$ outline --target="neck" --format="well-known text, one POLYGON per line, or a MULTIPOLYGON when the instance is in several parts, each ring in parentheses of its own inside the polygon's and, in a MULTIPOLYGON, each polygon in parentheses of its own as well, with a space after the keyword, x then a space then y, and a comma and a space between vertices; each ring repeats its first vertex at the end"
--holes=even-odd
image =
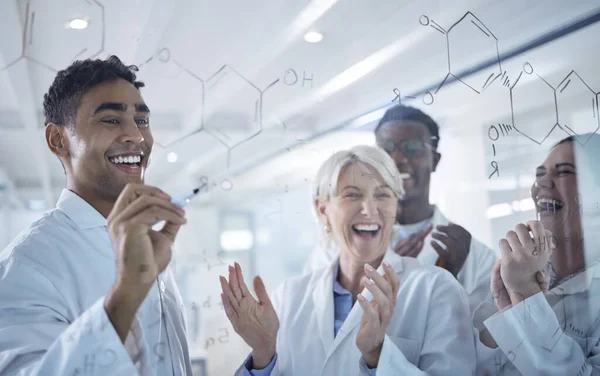
POLYGON ((71 182, 67 182, 67 189, 73 192, 79 196, 83 199, 95 209, 106 219, 115 205, 115 200, 103 198, 89 191, 77 186, 71 182))
POLYGON ((401 200, 398 204, 398 211, 396 219, 398 224, 404 225, 418 223, 433 216, 434 207, 429 202, 428 197, 424 195, 425 196, 413 199, 401 200))
MULTIPOLYGON (((353 297, 353 301, 356 301, 357 296, 363 291, 364 287, 363 278, 365 275, 364 266, 366 261, 360 261, 349 255, 350 252, 342 250, 340 253, 340 262, 338 275, 337 279, 339 284, 345 289, 351 293, 353 297)), ((385 255, 382 255, 373 261, 368 262, 375 270, 379 267, 385 255)))

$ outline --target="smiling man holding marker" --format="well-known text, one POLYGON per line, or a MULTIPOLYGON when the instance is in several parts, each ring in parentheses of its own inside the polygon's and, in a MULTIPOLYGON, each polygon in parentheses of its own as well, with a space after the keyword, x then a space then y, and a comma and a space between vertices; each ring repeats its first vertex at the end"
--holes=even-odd
POLYGON ((67 187, 62 193, 55 208, 25 230, 0 254, 0 374, 37 375, 63 375, 86 374, 109 375, 192 375, 185 334, 186 326, 180 294, 168 266, 171 259, 171 247, 179 229, 186 221, 184 211, 161 190, 143 184, 145 171, 153 145, 149 124, 149 109, 139 93, 143 83, 136 81, 135 68, 126 66, 114 55, 106 60, 77 61, 57 75, 44 100, 46 123, 46 141, 50 151, 61 160, 67 179, 67 187), (160 231, 151 230, 157 220, 165 223, 160 231))

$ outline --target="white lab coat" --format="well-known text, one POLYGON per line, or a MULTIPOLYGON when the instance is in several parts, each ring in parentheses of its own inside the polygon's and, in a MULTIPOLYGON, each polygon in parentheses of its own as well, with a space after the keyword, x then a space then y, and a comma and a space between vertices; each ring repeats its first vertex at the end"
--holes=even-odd
POLYGON ((568 375, 579 376, 600 375, 600 264, 596 263, 584 272, 555 287, 545 296, 539 293, 512 307, 496 312, 491 302, 485 302, 475 311, 473 324, 477 333, 485 326, 497 342, 499 348, 491 349, 482 344, 476 335, 478 360, 477 375, 501 376, 522 375, 526 376, 533 375, 560 376, 568 375))
POLYGON ((111 324, 104 308, 104 298, 116 279, 116 258, 107 231, 105 218, 80 197, 65 189, 54 209, 35 222, 12 242, 0 255, 0 374, 25 376, 84 375, 191 375, 191 367, 185 334, 186 327, 181 298, 171 272, 167 269, 153 286, 137 313, 124 346, 111 324))
MULTIPOLYGON (((439 268, 422 266, 414 259, 401 257, 395 254, 387 254, 386 258, 395 270, 400 281, 397 305, 391 322, 388 327, 377 369, 377 375, 445 375, 468 376, 474 373, 476 359, 466 294, 450 273, 439 268)), ((348 376, 366 374, 366 365, 355 342, 363 312, 359 303, 354 306, 334 339, 334 311, 333 278, 338 261, 336 257, 330 266, 307 275, 286 280, 273 294, 272 301, 280 321, 280 327, 277 338, 277 359, 272 375, 348 376)), ((371 300, 371 294, 365 289, 362 293, 371 300)), ((241 367, 236 374, 243 375, 241 367)), ((384 273, 381 266, 378 271, 384 273)))
MULTIPOLYGON (((489 293, 491 271, 497 260, 496 254, 490 249, 473 237, 472 238, 468 256, 462 268, 457 275, 457 279, 467 293, 469 301, 469 305, 472 311, 482 302, 485 300, 489 293)), ((416 258, 422 265, 435 265, 438 255, 434 248, 431 245, 432 235, 437 225, 447 225, 450 223, 447 219, 435 205, 434 212, 431 222, 434 226, 434 230, 425 239, 423 249, 416 258)), ((319 246, 314 249, 304 267, 304 273, 308 273, 328 265, 338 252, 335 250, 325 249, 319 246)), ((393 250, 397 243, 391 243, 387 253, 394 253, 393 250)))

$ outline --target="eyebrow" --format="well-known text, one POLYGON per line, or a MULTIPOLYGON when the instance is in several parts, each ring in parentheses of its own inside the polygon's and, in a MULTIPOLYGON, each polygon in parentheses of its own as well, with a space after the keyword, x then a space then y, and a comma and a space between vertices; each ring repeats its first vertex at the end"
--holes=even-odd
POLYGON ((557 169, 561 167, 570 167, 575 168, 575 165, 571 163, 565 162, 561 163, 559 163, 555 164, 555 168, 557 169))
MULTIPOLYGON (((123 112, 127 110, 128 106, 124 103, 112 102, 104 102, 98 106, 95 110, 93 114, 95 115, 100 112, 109 110, 123 112)), ((142 103, 143 104, 136 104, 135 107, 136 112, 140 112, 151 113, 147 105, 142 103)))
MULTIPOLYGON (((563 167, 570 167, 575 169, 577 167, 573 164, 568 162, 561 162, 563 163, 558 163, 553 166, 557 169, 563 167)), ((546 170, 546 167, 544 166, 539 166, 535 169, 538 170, 546 170)))
MULTIPOLYGON (((360 191, 361 189, 355 186, 346 186, 341 190, 350 189, 355 189, 360 191)), ((392 189, 386 184, 384 184, 377 187, 379 189, 392 189)))

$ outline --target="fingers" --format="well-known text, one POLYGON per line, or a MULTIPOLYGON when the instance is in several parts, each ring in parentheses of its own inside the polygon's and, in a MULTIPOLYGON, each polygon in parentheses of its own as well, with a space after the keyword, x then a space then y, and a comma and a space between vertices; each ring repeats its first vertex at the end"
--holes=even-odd
POLYGON ((228 268, 229 272, 229 285, 233 294, 233 295, 237 301, 240 301, 243 297, 237 275, 236 270, 230 264, 228 268))
POLYGON ((236 273, 237 278, 239 282, 240 290, 242 294, 242 297, 249 296, 251 295, 245 283, 242 272, 241 267, 237 262, 236 263, 235 261, 234 266, 236 273))
POLYGON ((536 278, 540 286, 540 288, 545 295, 549 290, 550 278, 546 273, 539 271, 536 274, 536 278))
POLYGON ((167 201, 171 200, 170 196, 158 188, 146 185, 140 184, 128 183, 119 196, 111 213, 117 214, 121 212, 140 196, 145 195, 157 197, 161 198, 167 201))
POLYGON ((393 295, 393 290, 391 284, 386 281, 382 275, 381 275, 368 264, 365 264, 364 268, 366 276, 372 281, 373 281, 378 288, 385 296, 388 300, 392 300, 389 298, 393 298, 392 293, 393 295))
POLYGON ((507 240, 508 239, 501 239, 499 242, 499 246, 501 253, 501 258, 507 260, 509 260, 512 256, 512 250, 510 244, 507 240))
POLYGON ((522 244, 518 237, 517 233, 514 231, 508 231, 504 240, 507 241, 511 249, 511 253, 516 251, 522 247, 522 244))
MULTIPOLYGON (((515 226, 515 231, 512 232, 515 234, 520 244, 527 247, 531 247, 535 245, 534 240, 531 236, 529 230, 529 228, 523 224, 520 223, 515 226)), ((522 247, 518 246, 513 248, 513 250, 519 249, 522 247)), ((510 243, 510 241, 507 236, 507 241, 508 239, 510 243)))
POLYGON ((449 261, 450 256, 448 251, 440 246, 437 242, 433 241, 431 241, 431 245, 438 254, 440 258, 441 258, 446 261, 449 261))
POLYGON ((228 317, 231 319, 233 317, 237 318, 239 316, 238 313, 239 302, 232 291, 230 286, 225 277, 221 276, 219 278, 223 294, 222 295, 225 299, 223 302, 225 308, 225 303, 229 304, 231 311, 236 316, 230 316, 228 313, 228 317))
POLYGON ((420 240, 424 240, 424 239, 433 229, 433 224, 431 223, 429 223, 425 228, 415 233, 419 235, 420 240))
POLYGON ((159 232, 168 237, 173 242, 174 242, 177 234, 182 225, 169 221, 167 221, 163 227, 159 232))
POLYGON ((185 211, 164 198, 143 194, 113 217, 111 223, 121 223, 129 221, 146 224, 150 226, 158 221, 162 220, 176 224, 181 225, 186 223, 185 215, 185 211))
POLYGON ((268 307, 272 307, 272 304, 268 295, 266 288, 262 279, 259 275, 254 278, 253 284, 254 286, 254 290, 258 299, 259 303, 268 307))
POLYGON ((500 270, 501 264, 501 260, 498 260, 494 265, 491 272, 490 289, 490 290, 494 291, 498 289, 501 278, 500 270))
POLYGON ((384 271, 385 273, 385 277, 386 281, 392 285, 392 289, 393 295, 396 298, 400 287, 400 282, 395 270, 392 267, 387 261, 384 261, 383 264, 384 271))
POLYGON ((423 246, 423 240, 421 236, 417 233, 415 233, 406 238, 401 241, 394 247, 394 251, 401 256, 412 257, 416 257, 420 252, 423 246))
POLYGON ((232 324, 233 325, 239 317, 236 310, 234 308, 229 299, 226 295, 222 293, 221 296, 222 301, 225 312, 227 317, 232 324))
POLYGON ((360 293, 357 298, 358 303, 359 303, 363 310, 363 315, 367 320, 367 322, 373 323, 377 327, 381 325, 380 315, 370 303, 369 303, 360 293))
POLYGON ((543 225, 540 221, 531 221, 527 222, 526 226, 533 234, 533 236, 534 242, 538 245, 546 243, 547 238, 546 237, 546 232, 543 225))

